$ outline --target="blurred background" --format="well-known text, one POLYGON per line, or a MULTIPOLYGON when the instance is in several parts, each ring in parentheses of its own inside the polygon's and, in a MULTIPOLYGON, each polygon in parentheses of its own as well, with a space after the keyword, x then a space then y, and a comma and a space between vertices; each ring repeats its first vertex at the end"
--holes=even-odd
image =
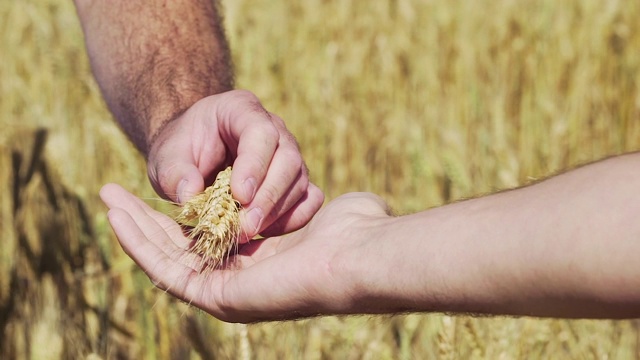
MULTIPOLYGON (((313 179, 331 199, 347 191, 371 191, 382 195, 399 214, 414 212, 465 198, 522 185, 574 166, 640 148, 640 3, 636 1, 556 0, 447 1, 443 0, 311 0, 303 2, 276 0, 224 0, 223 5, 239 86, 254 91, 269 110, 282 116, 298 140, 313 179)), ((247 326, 222 323, 158 291, 121 250, 106 220, 106 210, 96 194, 105 182, 117 182, 155 206, 163 206, 148 184, 144 161, 115 125, 101 98, 89 68, 80 27, 71 1, 41 0, 0 1, 0 281, 0 358, 179 359, 217 358, 270 359, 520 359, 630 359, 640 357, 640 321, 577 321, 519 318, 481 318, 427 314, 325 318, 247 326)))

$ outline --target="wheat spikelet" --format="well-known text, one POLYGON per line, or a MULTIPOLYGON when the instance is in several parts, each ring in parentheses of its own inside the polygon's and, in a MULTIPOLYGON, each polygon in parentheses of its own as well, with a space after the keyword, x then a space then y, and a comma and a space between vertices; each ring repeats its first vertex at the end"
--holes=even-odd
POLYGON ((220 265, 231 249, 235 246, 239 232, 239 216, 240 204, 231 195, 230 182, 232 169, 230 166, 218 174, 214 183, 201 193, 194 196, 184 205, 180 213, 175 219, 178 223, 191 229, 188 236, 196 242, 189 250, 195 253, 201 255, 206 268, 209 266, 216 267, 220 265))
POLYGON ((437 334, 437 338, 438 358, 445 360, 453 359, 456 357, 455 348, 455 334, 456 328, 455 319, 447 315, 443 315, 442 320, 442 327, 437 334))
POLYGON ((482 340, 481 336, 478 331, 474 321, 472 318, 466 318, 463 322, 463 327, 466 331, 468 335, 468 344, 471 349, 471 353, 473 358, 485 358, 485 349, 482 340))

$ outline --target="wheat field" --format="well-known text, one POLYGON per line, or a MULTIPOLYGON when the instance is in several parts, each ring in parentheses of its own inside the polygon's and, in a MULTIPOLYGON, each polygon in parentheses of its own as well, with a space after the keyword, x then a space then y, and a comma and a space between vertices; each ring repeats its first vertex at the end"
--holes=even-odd
MULTIPOLYGON (((389 0, 371 2, 347 0, 273 1, 224 0, 223 6, 239 87, 254 90, 269 110, 282 116, 299 142, 313 179, 330 199, 348 191, 371 191, 382 195, 398 213, 407 213, 490 192, 522 185, 577 165, 640 148, 640 3, 636 1, 554 0, 495 1, 389 0)), ((0 1, 0 287, 0 358, 14 359, 196 359, 200 358, 291 359, 640 359, 640 322, 467 317, 438 314, 413 314, 390 316, 329 317, 292 322, 257 324, 246 327, 220 322, 158 291, 120 248, 106 220, 106 210, 96 194, 103 183, 118 182, 156 207, 163 207, 147 181, 144 161, 111 120, 90 72, 79 24, 71 1, 48 0, 0 1)))

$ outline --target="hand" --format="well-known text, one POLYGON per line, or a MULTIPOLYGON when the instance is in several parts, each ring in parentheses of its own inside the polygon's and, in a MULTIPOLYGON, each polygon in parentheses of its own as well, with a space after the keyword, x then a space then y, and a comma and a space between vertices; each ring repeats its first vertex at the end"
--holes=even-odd
POLYGON ((234 167, 231 180, 232 195, 243 205, 241 230, 248 240, 259 233, 266 235, 278 235, 293 231, 305 225, 318 210, 324 199, 323 194, 310 184, 307 170, 294 137, 286 128, 281 118, 266 111, 251 92, 238 90, 208 97, 196 103, 178 118, 162 127, 151 143, 148 158, 148 172, 151 183, 160 195, 180 203, 185 201, 195 194, 204 190, 205 185, 211 184, 219 171, 232 164, 234 167))
MULTIPOLYGON (((361 252, 375 237, 379 225, 389 219, 385 202, 373 194, 355 193, 341 196, 326 206, 303 229, 288 235, 255 240, 240 246, 238 253, 232 256, 226 269, 198 272, 198 257, 188 251, 190 240, 184 236, 181 228, 170 218, 152 209, 143 202, 116 184, 107 184, 101 191, 101 197, 110 209, 108 214, 109 220, 124 250, 146 273, 156 286, 224 321, 237 322, 252 322, 264 320, 289 319, 322 314, 346 314, 366 311, 359 302, 363 286, 359 283, 358 266, 353 266, 355 261, 368 261, 361 252)), ((309 189, 309 196, 320 196, 320 190, 312 185, 309 189)))

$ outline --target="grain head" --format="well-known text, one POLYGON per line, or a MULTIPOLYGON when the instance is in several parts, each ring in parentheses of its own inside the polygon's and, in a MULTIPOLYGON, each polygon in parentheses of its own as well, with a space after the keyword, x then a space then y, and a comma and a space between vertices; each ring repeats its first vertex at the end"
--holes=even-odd
POLYGON ((201 256, 204 264, 204 269, 221 265, 224 259, 235 246, 239 232, 239 216, 240 204, 232 196, 230 187, 231 167, 227 167, 224 171, 220 172, 216 178, 215 182, 201 193, 194 196, 184 205, 180 213, 176 217, 176 221, 188 230, 188 236, 195 241, 189 250, 201 256))

